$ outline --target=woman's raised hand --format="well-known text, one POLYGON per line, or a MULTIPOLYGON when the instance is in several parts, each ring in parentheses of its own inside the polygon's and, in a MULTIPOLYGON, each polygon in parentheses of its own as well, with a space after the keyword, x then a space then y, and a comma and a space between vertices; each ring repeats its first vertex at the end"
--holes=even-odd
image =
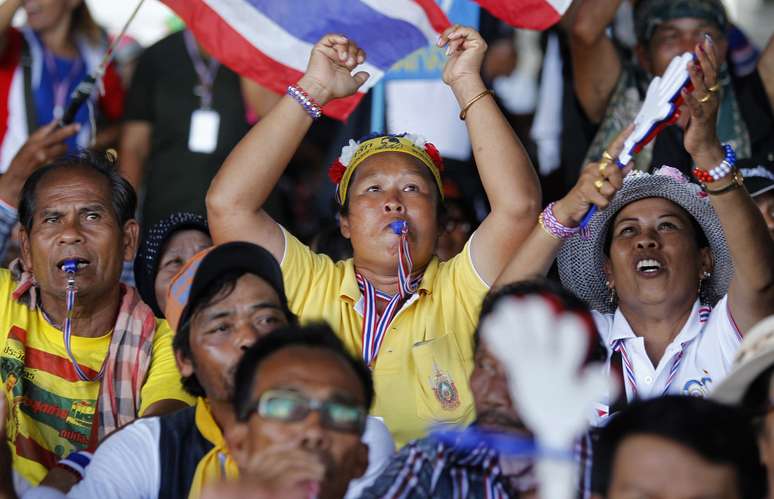
POLYGON ((437 43, 439 47, 447 46, 446 53, 448 57, 443 73, 443 81, 452 87, 473 77, 477 82, 481 80, 480 73, 487 47, 486 43, 478 32, 473 28, 455 25, 446 29, 440 37, 437 43))
POLYGON ((723 152, 716 134, 716 124, 721 94, 721 87, 718 81, 719 59, 715 45, 711 38, 707 35, 702 43, 697 44, 694 51, 695 61, 690 62, 688 68, 693 88, 692 93, 683 89, 682 96, 690 115, 690 119, 685 130, 684 147, 691 155, 698 167, 707 162, 709 167, 716 166, 723 158, 723 152))
POLYGON ((366 54, 355 42, 342 35, 332 34, 326 34, 313 48, 306 72, 299 82, 299 85, 322 105, 334 99, 346 97, 352 95, 366 82, 370 75, 362 70, 352 75, 354 68, 366 61, 366 54))
POLYGON ((566 196, 557 202, 553 209, 554 215, 561 224, 570 227, 578 226, 592 205, 596 205, 599 210, 607 207, 614 196, 623 185, 623 178, 631 168, 631 163, 623 169, 619 169, 615 162, 615 158, 621 153, 626 139, 633 130, 633 126, 631 125, 620 133, 608 147, 600 161, 587 164, 583 169, 576 184, 566 196))

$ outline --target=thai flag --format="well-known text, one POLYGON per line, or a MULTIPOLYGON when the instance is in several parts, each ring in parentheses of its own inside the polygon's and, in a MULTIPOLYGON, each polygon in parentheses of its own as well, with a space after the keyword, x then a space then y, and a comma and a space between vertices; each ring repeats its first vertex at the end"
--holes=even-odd
POLYGON ((436 42, 439 34, 451 24, 434 0, 161 0, 182 18, 204 48, 220 61, 241 75, 248 77, 274 92, 284 94, 288 85, 296 82, 305 71, 312 46, 326 33, 340 33, 357 42, 366 52, 368 60, 354 71, 367 71, 371 76, 358 93, 348 98, 331 102, 322 110, 329 116, 343 120, 349 115, 368 89, 375 85, 394 63, 418 49, 436 42))
POLYGON ((572 2, 572 0, 474 0, 480 5, 496 17, 515 27, 536 30, 544 30, 556 24, 572 2))

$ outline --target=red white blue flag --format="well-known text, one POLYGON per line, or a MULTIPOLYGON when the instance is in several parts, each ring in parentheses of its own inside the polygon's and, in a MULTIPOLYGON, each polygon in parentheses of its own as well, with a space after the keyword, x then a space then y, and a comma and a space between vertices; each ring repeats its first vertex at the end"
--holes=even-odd
POLYGON ((544 30, 556 24, 572 2, 572 0, 475 0, 479 5, 496 17, 515 27, 536 30, 544 30))
POLYGON ((345 35, 359 44, 367 53, 367 61, 354 71, 367 71, 371 76, 358 93, 348 98, 334 101, 325 106, 324 113, 338 119, 346 119, 363 96, 394 63, 418 49, 434 43, 440 33, 451 24, 435 0, 161 0, 181 17, 205 49, 220 61, 242 76, 248 77, 274 92, 284 94, 288 85, 297 82, 305 70, 313 46, 325 33, 337 33, 345 35))

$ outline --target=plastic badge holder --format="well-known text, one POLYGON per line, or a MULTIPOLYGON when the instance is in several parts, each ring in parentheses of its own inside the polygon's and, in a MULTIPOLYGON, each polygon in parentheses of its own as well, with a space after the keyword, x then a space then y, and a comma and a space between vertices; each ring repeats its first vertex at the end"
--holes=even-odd
MULTIPOLYGON (((632 160, 633 155, 638 153, 649 143, 666 127, 676 122, 680 115, 679 109, 683 102, 681 93, 682 89, 692 90, 692 85, 687 67, 694 58, 693 52, 686 52, 671 61, 663 75, 659 77, 654 77, 649 86, 642 107, 633 121, 634 129, 625 141, 623 149, 616 160, 617 166, 622 169, 632 160)), ((597 209, 596 205, 592 206, 579 225, 583 228, 587 226, 597 209)))

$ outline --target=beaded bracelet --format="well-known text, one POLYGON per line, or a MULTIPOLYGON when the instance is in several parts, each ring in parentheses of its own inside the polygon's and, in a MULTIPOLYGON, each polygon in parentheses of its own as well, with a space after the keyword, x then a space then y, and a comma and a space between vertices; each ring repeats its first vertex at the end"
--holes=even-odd
POLYGON ((694 168, 692 172, 694 177, 701 183, 710 183, 718 181, 730 175, 734 170, 736 159, 736 155, 733 147, 729 144, 723 144, 722 146, 725 156, 719 165, 708 171, 698 168, 694 168))
POLYGON ((556 202, 551 202, 541 213, 538 218, 538 221, 547 233, 553 237, 560 240, 571 238, 580 232, 580 227, 568 227, 559 222, 556 218, 553 212, 553 208, 556 202))
POLYGON ((289 85, 287 89, 287 94, 290 96, 300 104, 312 119, 318 119, 322 116, 321 106, 300 87, 295 85, 289 85))

